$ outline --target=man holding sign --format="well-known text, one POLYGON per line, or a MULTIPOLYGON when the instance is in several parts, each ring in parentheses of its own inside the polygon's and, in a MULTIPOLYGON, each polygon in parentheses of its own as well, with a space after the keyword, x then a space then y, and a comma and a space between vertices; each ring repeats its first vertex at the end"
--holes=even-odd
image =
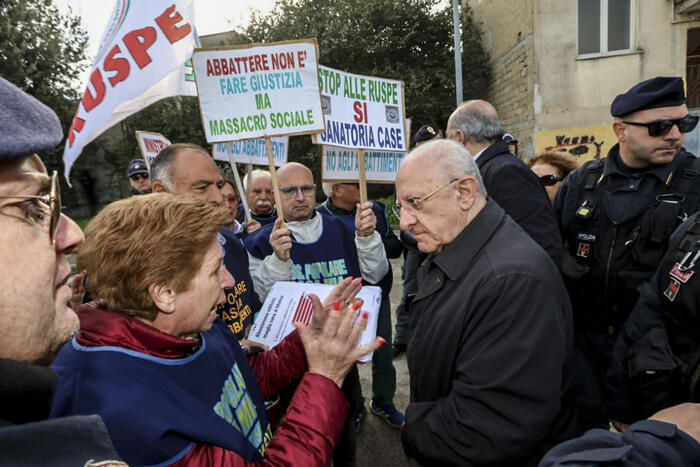
MULTIPOLYGON (((286 281, 337 284, 347 277, 362 277, 366 283, 377 284, 388 272, 389 266, 380 235, 376 230, 377 221, 370 202, 358 205, 354 226, 350 227, 336 217, 322 216, 315 211, 314 204, 316 189, 311 171, 302 164, 292 162, 284 165, 276 172, 281 198, 281 205, 278 211, 281 216, 274 224, 268 224, 244 240, 245 245, 249 252, 252 276, 259 294, 265 297, 275 281, 286 281)), ((357 374, 354 369, 348 376, 343 389, 351 406, 344 433, 334 454, 334 465, 354 465, 355 443, 355 416, 362 410, 361 389, 357 374)))

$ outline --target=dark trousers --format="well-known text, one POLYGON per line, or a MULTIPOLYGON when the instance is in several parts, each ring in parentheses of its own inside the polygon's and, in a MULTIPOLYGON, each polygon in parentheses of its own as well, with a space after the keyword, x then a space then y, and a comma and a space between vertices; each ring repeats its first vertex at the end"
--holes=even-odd
POLYGON ((610 362, 613 345, 616 337, 591 332, 586 330, 575 331, 574 342, 574 357, 573 386, 578 419, 577 436, 581 435, 590 429, 595 428, 609 429, 609 418, 604 410, 605 378, 610 362))
MULTIPOLYGON (((373 353, 372 364, 372 399, 376 402, 381 404, 392 403, 396 387, 396 373, 392 359, 393 355, 391 345, 385 344, 373 353)), ((377 335, 385 339, 388 343, 392 342, 391 309, 390 299, 388 295, 383 295, 381 301, 377 324, 377 335)))
POLYGON ((406 345, 408 342, 408 326, 409 320, 408 311, 405 306, 408 295, 416 293, 418 284, 418 271, 420 264, 420 251, 413 249, 406 249, 402 269, 403 289, 401 301, 396 310, 396 319, 394 343, 406 345))

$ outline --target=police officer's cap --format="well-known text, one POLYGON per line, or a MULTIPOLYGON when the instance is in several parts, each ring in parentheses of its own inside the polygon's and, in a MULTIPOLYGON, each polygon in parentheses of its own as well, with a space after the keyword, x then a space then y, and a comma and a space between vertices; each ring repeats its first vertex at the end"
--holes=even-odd
POLYGON ((510 144, 517 144, 518 142, 518 140, 512 135, 508 133, 507 133, 503 135, 502 139, 505 143, 510 144))
POLYGON ((680 77, 656 77, 639 83, 623 94, 618 95, 613 101, 611 107, 611 113, 613 117, 622 117, 637 111, 656 108, 676 106, 684 104, 686 101, 684 92, 683 81, 680 77))
POLYGON ((48 107, 24 92, 6 80, 0 77, 0 142, 0 160, 31 155, 40 151, 52 149, 59 143, 63 136, 60 122, 56 114, 48 107))
POLYGON ((130 177, 137 174, 148 174, 149 172, 145 162, 143 159, 135 159, 130 161, 127 170, 127 176, 130 177))
POLYGON ((413 139, 414 144, 417 143, 430 140, 438 136, 440 130, 432 125, 428 124, 421 126, 414 136, 413 139))

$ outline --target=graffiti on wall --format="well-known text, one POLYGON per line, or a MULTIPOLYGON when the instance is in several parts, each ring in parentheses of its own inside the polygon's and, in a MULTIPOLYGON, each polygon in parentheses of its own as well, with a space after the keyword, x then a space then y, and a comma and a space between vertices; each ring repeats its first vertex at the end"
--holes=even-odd
POLYGON ((590 160, 595 160, 606 156, 608 151, 617 141, 617 139, 612 129, 612 125, 606 125, 604 126, 571 128, 542 131, 536 133, 536 149, 538 154, 544 151, 564 151, 569 153, 574 156, 582 162, 590 160))

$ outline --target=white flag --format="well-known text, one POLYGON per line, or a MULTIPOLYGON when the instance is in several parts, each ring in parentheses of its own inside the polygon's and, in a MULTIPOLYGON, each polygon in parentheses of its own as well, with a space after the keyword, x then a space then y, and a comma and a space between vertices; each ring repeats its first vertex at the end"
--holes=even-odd
POLYGON ((68 133, 64 152, 65 176, 68 180, 71 167, 81 152, 84 146, 118 122, 145 107, 163 98, 178 95, 197 95, 190 59, 194 48, 194 11, 193 0, 117 0, 91 71, 89 81, 68 133))

